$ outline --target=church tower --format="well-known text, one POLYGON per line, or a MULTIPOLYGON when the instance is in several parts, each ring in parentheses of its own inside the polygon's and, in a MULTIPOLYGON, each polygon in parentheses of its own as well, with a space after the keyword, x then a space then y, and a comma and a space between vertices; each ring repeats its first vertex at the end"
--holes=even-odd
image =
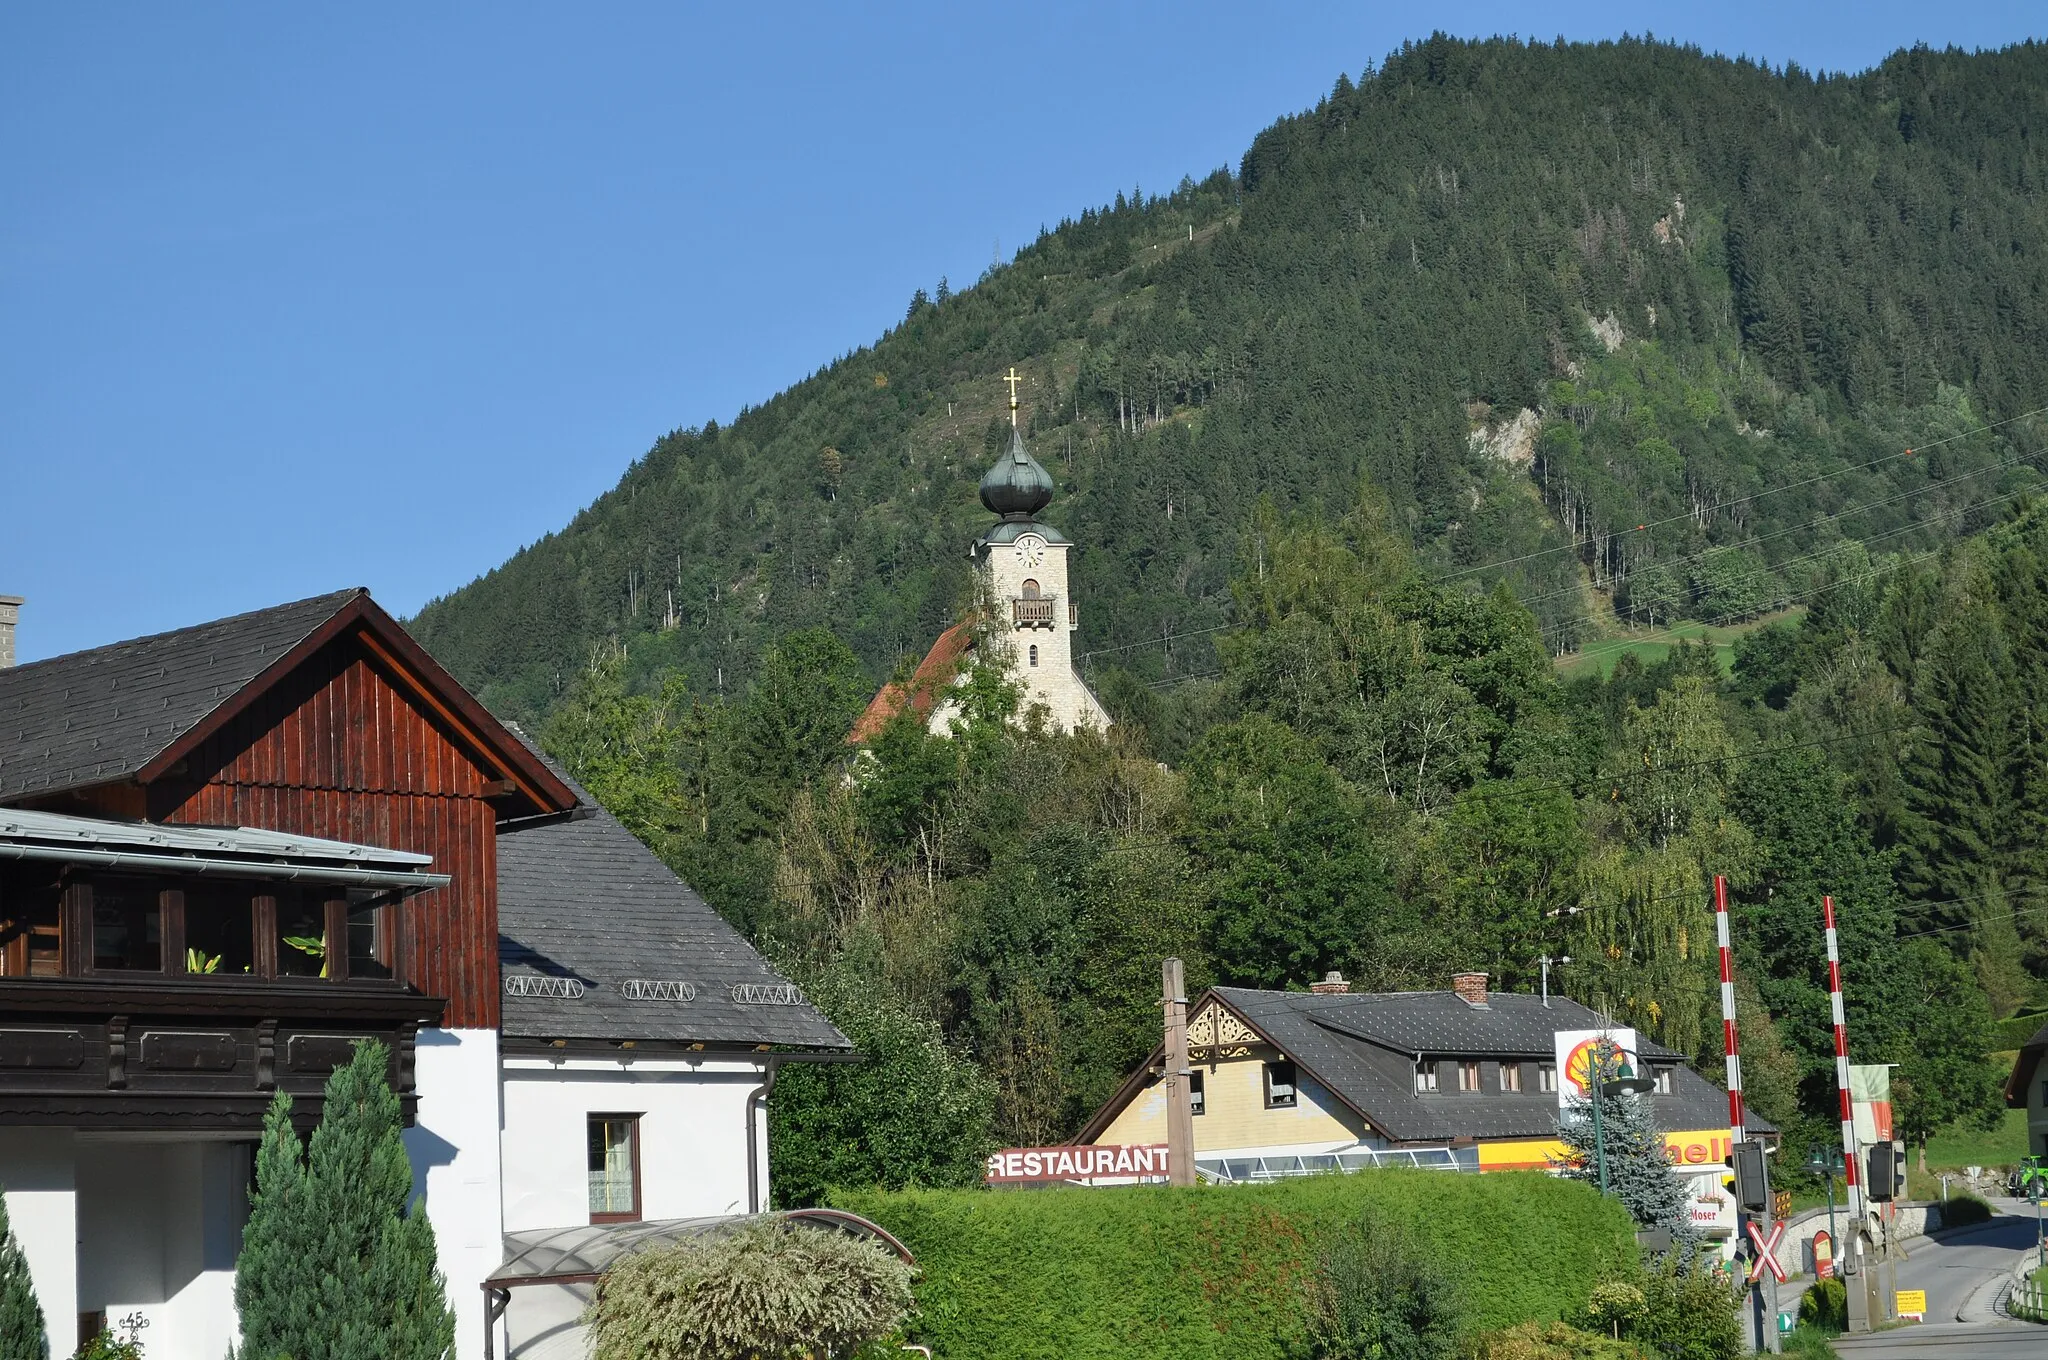
POLYGON ((983 506, 1001 518, 975 541, 972 555, 984 574, 989 602, 995 613, 990 632, 1008 643, 1010 676, 1023 688, 1022 708, 1043 704, 1054 727, 1070 731, 1085 725, 1107 730, 1110 716, 1075 668, 1072 641, 1078 626, 1078 607, 1071 592, 1069 569, 1070 540, 1037 517, 1053 497, 1053 479, 1028 451, 1019 429, 1015 369, 1009 373, 1012 434, 1008 449, 980 480, 979 495, 983 506))
POLYGON ((1112 718, 1075 668, 1072 641, 1079 617, 1069 578, 1070 539, 1036 517, 1053 498, 1054 480, 1026 449, 1019 426, 1016 384, 1020 381, 1013 368, 1009 374, 1012 433, 1009 448, 979 482, 979 499, 999 519, 975 541, 971 554, 982 575, 989 618, 963 620, 942 633, 908 682, 890 682, 873 699, 846 739, 858 748, 878 736, 890 721, 908 708, 936 734, 949 734, 961 710, 949 692, 966 679, 969 666, 998 659, 1021 690, 1021 711, 1042 707, 1052 728, 1068 732, 1087 727, 1106 732, 1112 718), (986 643, 988 655, 973 655, 986 643))

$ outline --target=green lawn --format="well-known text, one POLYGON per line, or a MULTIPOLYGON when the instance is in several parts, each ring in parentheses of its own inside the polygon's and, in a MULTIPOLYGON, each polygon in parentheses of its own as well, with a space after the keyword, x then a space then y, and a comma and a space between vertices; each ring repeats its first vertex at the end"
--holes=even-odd
POLYGON ((1710 642, 1723 673, 1731 673, 1736 639, 1772 623, 1794 623, 1804 616, 1806 606, 1797 606, 1775 614, 1737 625, 1712 626, 1696 622, 1681 622, 1668 628, 1620 630, 1609 636, 1587 642, 1581 652, 1557 659, 1556 669, 1566 679, 1592 673, 1607 676, 1623 654, 1633 654, 1645 667, 1663 659, 1677 642, 1710 642))
POLYGON ((1969 1165, 1990 1167, 2014 1165, 2027 1154, 2026 1110, 2008 1109, 1998 1127, 1991 1131, 1949 1129, 1931 1138, 1926 1151, 1929 1170, 1956 1170, 1969 1165))

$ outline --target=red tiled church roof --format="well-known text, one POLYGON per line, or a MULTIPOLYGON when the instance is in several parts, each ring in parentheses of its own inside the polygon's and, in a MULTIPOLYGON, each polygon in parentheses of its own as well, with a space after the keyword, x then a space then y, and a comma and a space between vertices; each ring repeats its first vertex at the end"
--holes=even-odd
POLYGON ((913 712, 927 720, 940 695, 954 683, 974 642, 971 624, 964 620, 941 633, 906 685, 891 681, 873 698, 846 739, 847 744, 858 745, 874 739, 907 704, 913 712))

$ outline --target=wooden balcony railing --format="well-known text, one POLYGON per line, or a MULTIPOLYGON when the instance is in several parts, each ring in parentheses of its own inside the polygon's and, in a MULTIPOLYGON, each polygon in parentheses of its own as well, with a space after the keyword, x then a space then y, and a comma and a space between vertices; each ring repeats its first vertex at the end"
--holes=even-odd
POLYGON ((1039 598, 1012 597, 1013 626, 1019 628, 1053 628, 1055 624, 1057 597, 1048 596, 1039 598))
POLYGON ((274 1092, 282 1088, 294 1098, 294 1122, 306 1126, 318 1121, 325 1081, 333 1068, 349 1061, 356 1039, 377 1039, 391 1052, 389 1078, 410 1124, 415 1107, 414 1052, 418 1029, 439 1024, 446 1004, 399 983, 180 979, 0 978, 0 1125, 53 1125, 125 1129, 258 1130, 274 1092))

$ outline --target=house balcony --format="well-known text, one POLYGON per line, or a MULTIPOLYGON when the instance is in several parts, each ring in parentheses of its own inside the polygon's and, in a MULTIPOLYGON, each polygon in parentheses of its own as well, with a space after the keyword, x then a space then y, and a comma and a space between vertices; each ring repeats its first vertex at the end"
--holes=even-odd
POLYGON ((418 1029, 439 1024, 445 1003, 397 982, 196 978, 0 977, 0 1124, 131 1130, 257 1133, 275 1091, 284 1090, 293 1098, 294 1123, 306 1129, 319 1120, 325 1082, 334 1068, 349 1061, 358 1039, 380 1040, 391 1053, 389 1077, 409 1126, 415 1113, 414 1048, 418 1029))
POLYGON ((1021 628, 1053 629, 1056 625, 1058 600, 1056 596, 1021 596, 1011 598, 1013 628, 1021 628))

